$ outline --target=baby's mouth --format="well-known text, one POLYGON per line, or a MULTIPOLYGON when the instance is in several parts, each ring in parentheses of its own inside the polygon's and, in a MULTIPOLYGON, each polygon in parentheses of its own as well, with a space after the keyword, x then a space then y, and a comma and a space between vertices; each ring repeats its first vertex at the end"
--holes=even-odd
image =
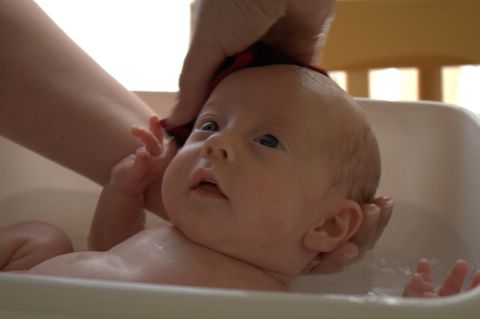
POLYGON ((197 184, 196 182, 192 188, 192 190, 201 195, 211 197, 225 199, 227 198, 215 180, 211 179, 201 179, 197 184))

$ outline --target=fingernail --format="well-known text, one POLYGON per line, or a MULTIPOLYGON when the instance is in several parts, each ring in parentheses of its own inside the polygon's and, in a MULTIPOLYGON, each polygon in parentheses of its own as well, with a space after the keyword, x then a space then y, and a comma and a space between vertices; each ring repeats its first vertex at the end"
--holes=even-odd
POLYGON ((355 252, 346 252, 342 255, 347 259, 353 259, 357 257, 357 253, 355 252))
POLYGON ((367 208, 366 216, 369 218, 375 218, 378 216, 379 216, 381 209, 380 207, 374 204, 369 204, 367 208))
POLYGON ((385 207, 388 207, 389 208, 393 206, 394 204, 394 200, 391 198, 387 197, 386 199, 385 197, 385 207))
POLYGON ((343 254, 344 257, 348 259, 352 259, 358 256, 358 251, 355 247, 349 246, 351 247, 346 248, 343 254))

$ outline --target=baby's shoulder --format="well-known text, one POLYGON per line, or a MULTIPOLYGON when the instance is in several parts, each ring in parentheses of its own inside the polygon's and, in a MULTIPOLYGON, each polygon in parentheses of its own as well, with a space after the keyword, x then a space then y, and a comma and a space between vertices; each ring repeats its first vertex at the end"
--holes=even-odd
POLYGON ((123 261, 126 269, 135 269, 135 273, 139 276, 138 281, 151 282, 169 284, 187 284, 194 285, 193 280, 201 281, 205 278, 212 276, 212 255, 210 250, 191 241, 175 228, 170 226, 162 226, 157 228, 147 229, 138 233, 111 249, 110 253, 115 255, 123 261))
POLYGON ((111 249, 111 252, 133 261, 139 261, 160 262, 168 260, 172 260, 195 253, 197 249, 197 245, 189 240, 180 232, 175 228, 171 226, 163 226, 144 230, 134 235, 111 249))

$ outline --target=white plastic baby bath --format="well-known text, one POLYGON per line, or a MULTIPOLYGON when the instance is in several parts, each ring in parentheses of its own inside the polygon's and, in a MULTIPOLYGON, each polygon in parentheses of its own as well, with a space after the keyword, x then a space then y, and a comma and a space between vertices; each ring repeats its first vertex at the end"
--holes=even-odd
MULTIPOLYGON (((208 289, 34 276, 0 273, 0 318, 178 318, 357 318, 426 318, 480 318, 480 288, 457 296, 439 299, 406 299, 398 297, 404 284, 414 270, 417 259, 428 256, 434 263, 434 279, 438 282, 456 259, 462 258, 480 267, 480 129, 480 121, 472 114, 460 108, 438 103, 407 103, 366 100, 358 100, 365 109, 379 140, 382 155, 383 173, 379 194, 391 195, 396 201, 394 216, 376 248, 360 263, 337 275, 302 277, 294 283, 294 293, 264 293, 236 290, 208 289)), ((0 139, 0 225, 27 219, 40 219, 49 221, 63 228, 70 234, 78 249, 82 249, 90 217, 94 209, 99 187, 79 176, 7 141, 0 139)))

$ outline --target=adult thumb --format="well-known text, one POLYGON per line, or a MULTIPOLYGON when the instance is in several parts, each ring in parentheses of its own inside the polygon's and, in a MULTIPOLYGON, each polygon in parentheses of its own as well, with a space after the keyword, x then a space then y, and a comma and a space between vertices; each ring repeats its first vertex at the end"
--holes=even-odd
POLYGON ((194 120, 208 96, 211 81, 216 70, 226 57, 226 54, 220 49, 216 43, 207 44, 208 38, 204 39, 194 39, 185 58, 179 80, 179 92, 173 108, 167 120, 168 127, 174 127, 186 124, 194 120))

